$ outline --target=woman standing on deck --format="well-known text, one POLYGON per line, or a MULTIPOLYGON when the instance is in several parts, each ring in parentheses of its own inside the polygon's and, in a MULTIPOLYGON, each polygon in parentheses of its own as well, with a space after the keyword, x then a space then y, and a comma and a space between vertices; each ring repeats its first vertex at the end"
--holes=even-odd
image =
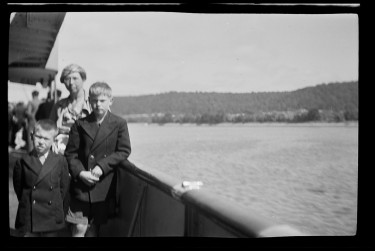
POLYGON ((54 152, 63 154, 65 150, 66 145, 68 141, 70 128, 77 119, 85 117, 91 113, 91 108, 89 104, 88 97, 83 89, 83 85, 86 79, 86 73, 84 69, 80 66, 75 64, 70 64, 63 69, 60 79, 60 82, 64 84, 70 94, 68 97, 60 100, 53 106, 50 116, 50 119, 56 122, 59 132, 58 136, 56 138, 56 142, 53 147, 54 152))

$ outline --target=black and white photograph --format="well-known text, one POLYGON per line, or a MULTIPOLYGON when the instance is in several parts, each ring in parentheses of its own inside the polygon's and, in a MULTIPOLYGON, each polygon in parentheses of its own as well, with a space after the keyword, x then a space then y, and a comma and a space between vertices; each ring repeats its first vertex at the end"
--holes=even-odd
POLYGON ((244 239, 279 240, 315 237, 354 237, 358 235, 359 149, 359 94, 359 4, 336 4, 328 5, 301 4, 297 9, 291 4, 210 4, 195 9, 177 4, 122 4, 74 5, 72 11, 70 4, 28 5, 7 3, 9 8, 8 99, 9 211, 9 232, 11 238, 28 237, 146 237, 191 237, 199 239, 244 239))

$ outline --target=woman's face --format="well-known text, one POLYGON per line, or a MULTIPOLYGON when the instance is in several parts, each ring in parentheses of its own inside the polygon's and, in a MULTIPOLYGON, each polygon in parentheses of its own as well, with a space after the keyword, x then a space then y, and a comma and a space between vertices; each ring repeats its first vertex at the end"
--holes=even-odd
POLYGON ((81 75, 77 72, 72 72, 64 78, 64 83, 67 89, 71 94, 75 94, 79 92, 83 87, 83 85, 84 81, 82 80, 81 75))

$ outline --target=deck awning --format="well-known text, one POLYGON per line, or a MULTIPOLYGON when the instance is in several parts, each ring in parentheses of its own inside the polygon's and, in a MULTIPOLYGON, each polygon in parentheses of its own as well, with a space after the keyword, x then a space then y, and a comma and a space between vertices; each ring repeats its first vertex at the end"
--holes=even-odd
POLYGON ((58 33, 65 17, 66 12, 25 12, 23 13, 16 13, 10 23, 9 36, 8 78, 9 81, 18 83, 34 85, 38 82, 53 81, 58 71, 57 66, 57 56, 52 53, 58 33))

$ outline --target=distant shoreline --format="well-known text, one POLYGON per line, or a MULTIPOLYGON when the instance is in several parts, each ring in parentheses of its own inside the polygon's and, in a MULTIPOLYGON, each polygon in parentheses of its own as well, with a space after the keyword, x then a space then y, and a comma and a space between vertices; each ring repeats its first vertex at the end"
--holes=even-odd
POLYGON ((348 122, 314 122, 292 123, 268 122, 262 123, 258 122, 240 123, 227 123, 207 124, 185 123, 169 123, 161 124, 155 123, 133 122, 128 122, 128 124, 136 124, 140 125, 151 126, 155 125, 158 126, 177 127, 175 126, 184 127, 258 127, 262 126, 273 127, 282 127, 286 126, 301 127, 358 127, 358 121, 352 121, 348 122))

